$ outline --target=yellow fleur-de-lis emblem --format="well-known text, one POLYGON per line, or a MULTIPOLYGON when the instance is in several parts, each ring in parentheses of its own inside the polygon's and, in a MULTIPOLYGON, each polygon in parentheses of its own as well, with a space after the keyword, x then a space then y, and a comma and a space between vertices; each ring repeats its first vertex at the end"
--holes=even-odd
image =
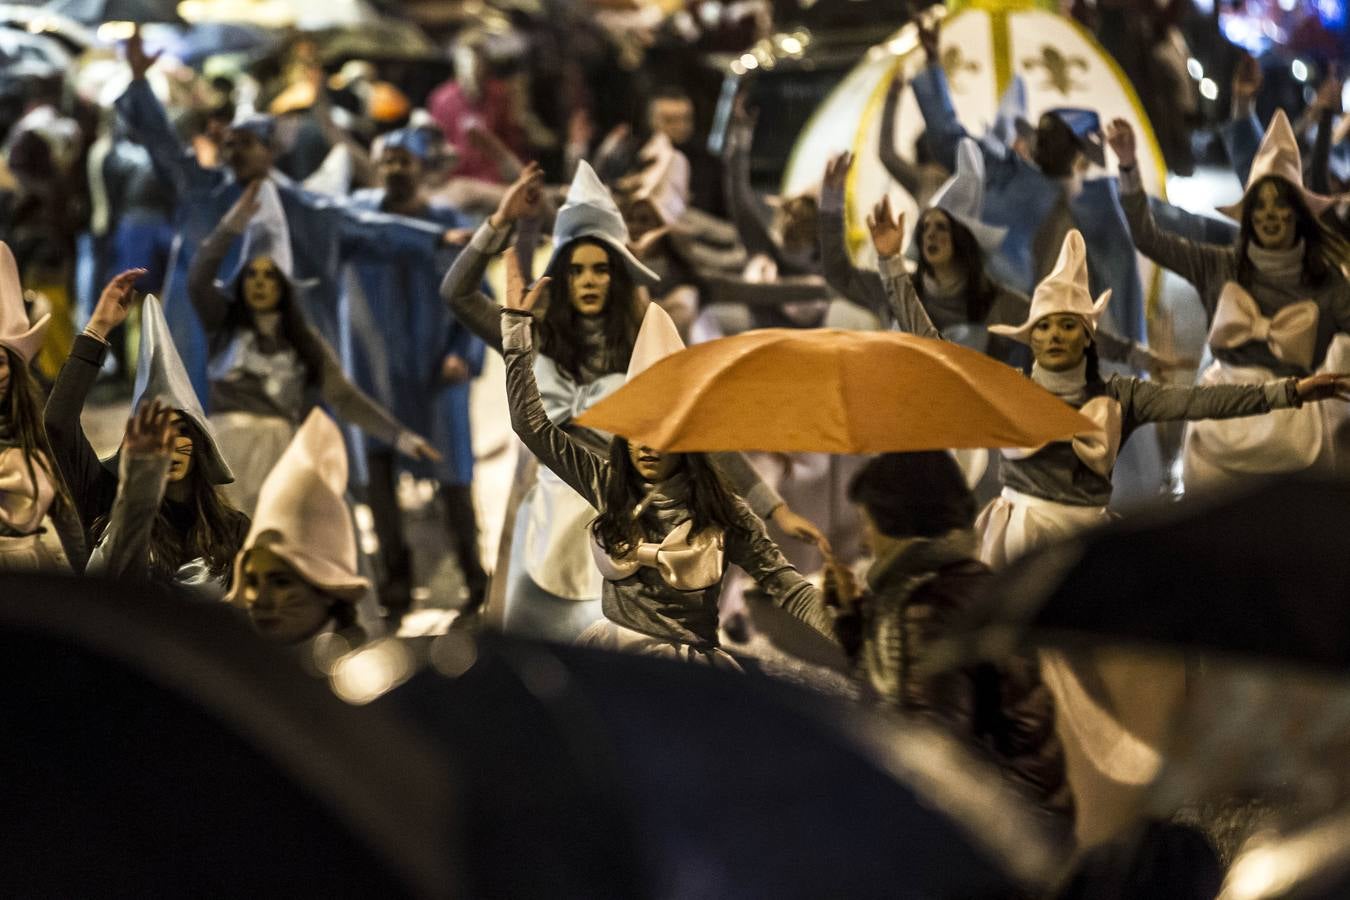
POLYGON ((1084 72, 1088 71, 1088 62, 1083 56, 1069 56, 1050 45, 1042 45, 1039 58, 1025 58, 1022 63, 1023 68, 1029 71, 1043 68, 1045 76, 1044 88, 1052 88, 1066 97, 1073 91, 1086 86, 1075 80, 1074 71, 1084 72))
POLYGON ((957 77, 966 73, 976 73, 980 71, 980 64, 965 57, 961 47, 957 45, 949 45, 941 51, 941 65, 953 91, 958 90, 956 83, 957 77))

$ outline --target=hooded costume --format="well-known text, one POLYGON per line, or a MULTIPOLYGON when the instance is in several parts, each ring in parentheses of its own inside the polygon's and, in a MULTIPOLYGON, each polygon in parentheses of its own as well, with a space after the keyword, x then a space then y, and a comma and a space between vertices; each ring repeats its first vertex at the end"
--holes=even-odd
MULTIPOLYGON (((8 419, 9 391, 16 390, 16 374, 9 373, 7 389, 0 389, 0 571, 36 569, 69 570, 72 559, 77 567, 84 564, 84 544, 82 531, 74 511, 55 503, 62 488, 56 462, 43 456, 38 448, 24 445, 18 423, 8 419), (48 517, 56 527, 61 540, 61 552, 42 539, 48 517)), ((40 349, 51 317, 48 313, 33 325, 25 309, 16 260, 8 245, 0 241, 0 352, 8 350, 11 364, 28 367, 40 349)))
MULTIPOLYGON (((146 148, 160 177, 173 186, 177 204, 174 219, 177 234, 163 290, 166 314, 196 391, 204 397, 208 390, 207 364, 209 356, 206 337, 187 295, 188 274, 194 252, 239 198, 243 188, 225 168, 202 168, 191 151, 183 146, 146 81, 135 79, 115 104, 133 138, 146 148)), ((436 248, 443 233, 430 224, 359 211, 322 195, 306 192, 275 169, 269 178, 276 186, 281 207, 288 225, 297 278, 315 281, 314 289, 306 293, 306 312, 322 336, 342 354, 350 345, 350 316, 342 305, 337 281, 342 260, 365 256, 387 259, 436 248)), ((237 121, 231 128, 247 131, 266 143, 271 140, 274 123, 270 116, 254 115, 237 121)), ((239 257, 226 255, 226 265, 237 267, 239 257)))
POLYGON ((346 376, 334 350, 308 322, 303 298, 317 286, 315 282, 293 278, 292 243, 278 188, 266 182, 258 194, 259 210, 243 230, 239 265, 228 282, 216 282, 213 276, 238 236, 222 223, 203 243, 190 267, 188 293, 208 341, 211 416, 225 456, 233 462, 239 479, 226 491, 234 506, 251 513, 264 478, 282 454, 308 410, 322 401, 347 421, 392 443, 407 432, 388 411, 360 391, 346 376), (241 283, 249 263, 260 258, 270 259, 283 279, 282 292, 289 296, 290 311, 281 305, 271 313, 255 314, 246 307, 241 283))
MULTIPOLYGON (((118 578, 147 578, 152 570, 151 539, 154 526, 163 515, 183 534, 193 527, 198 511, 193 503, 179 504, 165 499, 171 460, 170 456, 119 452, 102 463, 109 475, 114 471, 115 497, 108 512, 108 520, 91 555, 86 574, 118 578)), ((139 409, 142 403, 158 400, 188 419, 195 428, 191 464, 211 485, 222 486, 233 482, 233 473, 220 452, 215 433, 201 407, 171 337, 159 301, 152 295, 146 297, 142 309, 140 353, 131 409, 139 409)), ((198 558, 179 562, 169 579, 177 586, 203 599, 218 599, 227 589, 229 572, 213 573, 205 559, 198 558)), ((233 542, 237 546, 248 526, 248 517, 234 509, 227 509, 233 542)))
MULTIPOLYGON (((1102 381, 1088 382, 1086 357, 1070 370, 1052 372, 1034 363, 1031 378, 1099 425, 1075 438, 1038 447, 1002 450, 1000 473, 1003 492, 984 509, 977 522, 982 560, 998 569, 1019 556, 1105 519, 1112 491, 1111 476, 1120 447, 1136 428, 1149 422, 1253 416, 1292 406, 1297 403, 1291 379, 1273 380, 1262 384, 1184 387, 1113 375, 1102 381)), ((1085 243, 1078 231, 1068 233, 1053 272, 1037 286, 1026 321, 1016 326, 993 326, 990 330, 1027 343, 1035 324, 1049 315, 1075 315, 1094 339, 1112 296, 1109 290, 1094 300, 1090 292, 1085 243)), ((924 310, 904 269, 892 256, 885 267, 885 284, 902 319, 902 330, 925 337, 941 337, 924 310)))
MULTIPOLYGON (((1257 384, 1273 378, 1346 371, 1350 363, 1350 286, 1338 267, 1330 264, 1324 278, 1317 280, 1308 272, 1301 240, 1287 250, 1265 249, 1253 239, 1246 249, 1248 266, 1242 266, 1238 246, 1197 243, 1162 230, 1153 219, 1151 206, 1134 169, 1122 172, 1122 198, 1136 246, 1143 254, 1194 284, 1210 325, 1209 344, 1215 362, 1198 378, 1201 385, 1257 384), (1237 280, 1245 268, 1250 273, 1245 284, 1237 280)), ((1285 411, 1251 423, 1196 422, 1187 431, 1183 470, 1187 487, 1223 486, 1252 475, 1284 473, 1333 463, 1336 433, 1347 418, 1343 404, 1319 404, 1302 409, 1285 411)), ((1220 211, 1239 221, 1256 185, 1267 178, 1280 179, 1294 189, 1313 216, 1326 209, 1332 200, 1303 188, 1300 154, 1286 115, 1278 110, 1254 159, 1243 200, 1220 211)))
POLYGON ((228 602, 240 604, 242 566, 248 551, 263 545, 286 561, 307 584, 341 601, 355 603, 370 591, 370 582, 359 573, 357 541, 345 497, 348 473, 347 456, 339 429, 329 416, 316 408, 308 416, 262 486, 254 519, 234 564, 234 587, 226 598, 228 602))
MULTIPOLYGON (((439 282, 460 251, 449 246, 403 261, 358 260, 348 267, 343 283, 350 299, 356 339, 353 380, 410 428, 427 439, 443 457, 440 463, 394 457, 394 448, 376 435, 360 436, 365 448, 352 480, 365 483, 387 579, 380 587, 387 608, 407 601, 412 569, 396 493, 399 470, 438 482, 454 550, 472 602, 482 598, 487 582, 478 547, 476 515, 471 494, 474 466, 470 410, 471 380, 482 373, 486 345, 440 300, 439 282), (469 377, 458 384, 447 384, 442 375, 444 360, 452 355, 463 360, 469 377)), ((395 148, 407 151, 427 166, 433 165, 438 142, 424 129, 407 128, 385 134, 382 153, 395 148)), ((418 215, 446 229, 466 227, 471 222, 452 206, 429 201, 418 215)), ((383 187, 357 191, 350 200, 359 209, 378 213, 387 199, 383 187)))
MULTIPOLYGON (((585 527, 597 515, 590 502, 550 470, 543 470, 516 512, 505 604, 506 629, 568 642, 600 617, 601 579, 588 550, 585 527)), ((533 357, 533 375, 548 419, 597 451, 604 452, 609 438, 570 425, 570 421, 625 382, 612 356, 621 350, 608 347, 598 321, 584 323, 585 333, 576 336, 587 348, 580 381, 575 380, 546 355, 533 357)), ((588 164, 582 163, 555 225, 554 248, 549 265, 555 272, 575 241, 587 238, 624 251, 618 254, 639 284, 652 274, 627 251, 628 232, 618 208, 588 164)), ((479 290, 490 258, 507 247, 511 231, 494 229, 490 221, 483 224, 454 263, 441 286, 441 294, 460 321, 501 353, 501 308, 479 290)), ((757 515, 767 516, 783 502, 758 476, 741 454, 717 454, 716 461, 726 477, 757 515)), ((566 284, 567 272, 556 275, 566 284)), ((508 576, 498 568, 498 577, 508 576)))
MULTIPOLYGON (((793 569, 764 531, 764 524, 741 500, 735 500, 739 528, 727 533, 714 526, 693 534, 688 504, 689 481, 678 472, 664 482, 650 486, 637 514, 644 539, 630 551, 617 556, 600 542, 592 522, 587 530, 587 549, 603 578, 602 605, 604 619, 583 632, 579 644, 737 669, 737 663, 718 646, 718 602, 727 561, 737 563, 771 595, 789 602, 798 595, 816 591, 793 569)), ((501 322, 509 404, 514 431, 541 462, 596 509, 604 508, 606 487, 612 475, 609 463, 549 420, 530 362, 532 351, 530 315, 507 310, 501 322)), ((682 345, 673 324, 659 306, 648 306, 626 377, 632 377, 682 345)))
MULTIPOLYGON (((1098 291, 1110 288, 1116 296, 1112 317, 1115 332, 1138 342, 1146 339, 1143 292, 1114 178, 1091 178, 1077 184, 1074 179, 1054 179, 998 141, 986 139, 978 142, 987 174, 983 221, 1009 229, 1000 249, 990 260, 991 273, 999 280, 1020 291, 1030 292, 1048 266, 1059 240, 1059 228, 1080 230, 1088 247, 1092 283, 1098 291)), ((945 74, 940 67, 929 66, 913 79, 912 86, 927 126, 928 140, 939 162, 954 170, 960 140, 969 136, 955 115, 945 74)), ((1051 111, 1073 132, 1088 159, 1102 160, 1100 126, 1097 115, 1089 110, 1063 109, 1051 111)))

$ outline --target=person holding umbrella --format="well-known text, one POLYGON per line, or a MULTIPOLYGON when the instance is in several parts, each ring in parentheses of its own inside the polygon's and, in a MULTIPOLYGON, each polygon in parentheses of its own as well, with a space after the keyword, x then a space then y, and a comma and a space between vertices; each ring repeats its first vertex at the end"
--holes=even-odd
MULTIPOLYGON (((1112 491, 1111 476, 1119 449, 1137 427, 1148 422, 1229 418, 1258 415, 1326 399, 1350 399, 1350 376, 1326 374, 1270 380, 1260 384, 1184 386, 1164 385, 1124 376, 1101 377, 1096 342, 1098 324, 1112 295, 1109 289, 1094 302, 1089 290, 1086 248, 1081 234, 1072 229, 1065 239, 1055 268, 1036 288, 1026 321, 1018 326, 991 326, 991 331, 1030 345, 1034 361, 1029 377, 1098 425, 1093 431, 1038 447, 1003 450, 1000 470, 1003 492, 984 509, 977 524, 981 539, 980 558, 997 569, 1026 552, 1105 520, 1112 491)), ((895 218, 885 198, 875 208, 867 221, 901 330, 924 337, 941 337, 926 312, 901 259, 904 217, 895 218)))

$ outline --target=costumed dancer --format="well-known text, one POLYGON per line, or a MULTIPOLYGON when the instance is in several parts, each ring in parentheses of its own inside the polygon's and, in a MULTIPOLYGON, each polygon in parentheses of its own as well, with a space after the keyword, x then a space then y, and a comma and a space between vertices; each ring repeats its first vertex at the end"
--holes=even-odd
POLYGON ((370 582, 359 574, 356 535, 344 497, 347 487, 347 455, 339 428, 318 408, 312 409, 263 486, 253 523, 234 562, 234 585, 226 600, 244 608, 261 637, 281 644, 298 644, 323 632, 337 632, 355 647, 368 636, 359 623, 358 606, 371 590, 370 582))
MULTIPOLYGON (((1202 385, 1234 385, 1266 382, 1272 379, 1350 370, 1350 284, 1331 254, 1327 234, 1317 218, 1333 201, 1303 188, 1300 154, 1287 117, 1277 110, 1258 152, 1241 202, 1220 210, 1242 224, 1236 246, 1196 243, 1158 229, 1137 172, 1133 131, 1122 120, 1112 123, 1111 144, 1121 161, 1122 197, 1136 246, 1143 254, 1193 283, 1210 323, 1208 343, 1216 361, 1199 377, 1202 385)), ((1336 434, 1348 417, 1339 404, 1282 411, 1260 421, 1238 423, 1198 422, 1187 429, 1182 471, 1188 488, 1226 485, 1247 476, 1295 471, 1335 462, 1336 434)))
MULTIPOLYGON (((411 606, 411 558, 396 497, 399 470, 436 481, 454 553, 467 587, 467 612, 479 607, 485 598, 488 579, 479 553, 477 520, 472 495, 474 454, 470 424, 470 381, 482 373, 485 343, 457 320, 438 295, 441 278, 452 262, 458 248, 444 247, 434 255, 421 254, 406 260, 361 260, 352 265, 348 287, 355 295, 351 304, 356 327, 356 356, 353 375, 359 385, 417 433, 425 435, 442 458, 438 461, 397 460, 394 446, 372 434, 368 437, 366 498, 371 509, 383 561, 383 580, 379 593, 386 610, 411 606)), ((452 206, 424 198, 420 185, 437 149, 427 129, 406 128, 384 134, 376 162, 382 186, 355 192, 350 200, 357 209, 408 216, 432 222, 445 229, 465 228, 470 221, 452 206)))
POLYGON ((41 418, 41 400, 29 367, 42 345, 51 314, 31 325, 26 313, 16 260, 8 245, 0 241, 0 571, 38 569, 59 571, 83 568, 85 560, 84 532, 55 462, 41 418), (60 551, 43 540, 45 520, 53 523, 60 539, 60 551))
MULTIPOLYGON (((546 270, 553 276, 547 306, 535 315, 539 351, 532 364, 550 422, 603 453, 609 438, 571 425, 571 420, 623 383, 640 322, 653 305, 640 296, 637 285, 650 283, 655 277, 627 248, 628 233, 615 203, 588 164, 581 162, 565 203, 555 219, 553 254, 546 270)), ((517 512, 509 573, 499 572, 493 577, 506 577, 505 628, 564 641, 572 640, 601 616, 601 579, 589 555, 585 527, 596 514, 590 501, 552 471, 543 471, 517 512)), ((501 352, 501 308, 478 289, 490 259, 506 247, 516 223, 532 214, 541 200, 542 173, 533 163, 509 189, 497 211, 480 227, 446 276, 440 292, 460 321, 501 352)), ((818 541, 820 532, 786 506, 739 454, 717 454, 716 461, 756 515, 770 519, 796 538, 818 541)))
POLYGON ((251 514, 264 479, 285 449, 309 409, 322 400, 349 421, 417 458, 436 459, 435 450, 349 381, 334 351, 306 320, 301 299, 306 287, 292 278, 291 242, 275 184, 260 180, 251 184, 198 250, 189 273, 189 294, 208 340, 211 420, 222 452, 236 476, 225 492, 235 507, 251 514), (224 286, 213 279, 229 249, 240 235, 244 236, 240 270, 224 286))
MULTIPOLYGON (((602 448, 580 441, 550 420, 536 382, 533 346, 535 326, 531 311, 549 284, 547 276, 526 293, 518 261, 508 261, 509 281, 507 307, 500 322, 512 426, 537 459, 600 513, 587 524, 587 541, 594 565, 603 576, 602 619, 588 628, 577 640, 582 645, 682 660, 739 670, 737 662, 718 645, 718 601, 728 562, 738 564, 771 596, 786 606, 818 592, 789 563, 766 533, 761 519, 724 484, 715 466, 702 454, 670 454, 615 438, 602 448)), ((630 377, 683 346, 672 323, 656 305, 649 306, 627 370, 630 377)))
MULTIPOLYGON (((1030 378, 1098 424, 1098 430, 1041 447, 1002 451, 1000 470, 1003 492, 980 514, 981 559, 998 569, 1025 553, 1106 519, 1112 491, 1111 475, 1119 449, 1137 427, 1148 422, 1248 417, 1301 406, 1306 402, 1350 395, 1350 382, 1332 375, 1274 379, 1257 384, 1185 386, 1165 385, 1125 376, 1100 377, 1095 340, 1099 322, 1112 295, 1108 289, 1094 302, 1090 293, 1085 241, 1076 230, 1067 234, 1055 269, 1037 286, 1026 321, 1018 326, 994 326, 990 329, 1030 345, 1034 360, 1030 378)), ((919 300, 900 255, 903 238, 902 223, 892 218, 888 200, 880 202, 868 222, 902 330, 922 337, 941 338, 919 300)))
POLYGON ((218 488, 234 480, 171 338, 158 299, 148 295, 142 306, 140 352, 131 408, 140 410, 144 401, 161 401, 171 412, 168 418, 174 430, 168 457, 150 448, 158 432, 146 427, 133 436, 132 448, 100 462, 86 436, 79 416, 109 348, 104 336, 126 319, 134 282, 144 270, 131 270, 116 277, 102 293, 88 327, 77 338, 46 405, 45 424, 58 465, 94 546, 87 574, 144 578, 173 584, 205 599, 220 599, 229 587, 232 562, 248 529, 249 517, 230 505, 218 488))
MULTIPOLYGON (((297 280, 315 282, 312 290, 305 292, 306 316, 344 360, 350 348, 350 324, 338 283, 342 261, 359 257, 386 258, 419 248, 431 250, 450 236, 431 223, 361 211, 323 195, 307 192, 275 169, 275 119, 259 114, 239 117, 225 133, 221 149, 224 168, 203 168, 190 148, 184 146, 144 77, 157 58, 146 55, 138 34, 127 42, 126 55, 134 79, 115 104, 133 139, 146 148, 159 176, 173 187, 177 199, 174 223, 177 233, 163 293, 173 335, 199 396, 208 396, 208 340, 187 294, 188 273, 194 252, 238 200, 246 184, 265 179, 275 184, 289 229, 297 280)), ((240 260, 228 256, 224 263, 233 270, 240 260)))
MULTIPOLYGON (((997 140, 978 140, 986 174, 984 221, 1008 229, 998 253, 990 258, 991 270, 996 279, 1028 294, 1051 269, 1066 232, 1079 230, 1091 251, 1090 272, 1095 291, 1110 289, 1116 299, 1111 320, 1117 333, 1137 341, 1146 341, 1144 298, 1136 258, 1120 202, 1115 178, 1084 178, 1088 162, 1105 165, 1101 124, 1096 111, 1064 107, 1046 112, 1038 120, 1030 162, 997 140)), ((960 141, 970 136, 957 117, 940 59, 937 29, 919 29, 929 65, 911 81, 913 92, 926 122, 929 145, 940 163, 954 172, 960 141)))

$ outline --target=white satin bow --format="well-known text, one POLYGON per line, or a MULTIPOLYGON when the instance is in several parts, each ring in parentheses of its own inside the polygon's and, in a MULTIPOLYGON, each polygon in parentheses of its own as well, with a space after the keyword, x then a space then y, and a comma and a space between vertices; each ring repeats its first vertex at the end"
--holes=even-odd
MULTIPOLYGON (((1113 469, 1120 447, 1122 424, 1122 412, 1119 402, 1107 396, 1098 396, 1083 405, 1078 411, 1097 425, 1094 429, 1073 435, 1072 444, 1074 452, 1085 465, 1098 474, 1107 477, 1113 469)), ((1044 444, 1033 448, 1006 448, 1001 451, 1006 458, 1015 460, 1028 458, 1048 446, 1044 444)))
POLYGON ((642 542, 630 553, 618 558, 611 556, 600 543, 594 532, 594 522, 589 530, 592 555, 603 577, 608 581, 620 581, 632 576, 642 566, 654 567, 668 585, 680 591, 701 591, 716 585, 723 576, 724 541, 721 529, 707 528, 691 538, 692 520, 687 520, 671 530, 661 543, 642 542))
POLYGON ((1296 302, 1277 311, 1273 317, 1264 317, 1258 305, 1248 292, 1232 281, 1224 286, 1218 302, 1209 335, 1210 346, 1217 350, 1234 348, 1253 341, 1265 342, 1278 360, 1307 369, 1311 368, 1315 351, 1319 309, 1313 300, 1296 302))

